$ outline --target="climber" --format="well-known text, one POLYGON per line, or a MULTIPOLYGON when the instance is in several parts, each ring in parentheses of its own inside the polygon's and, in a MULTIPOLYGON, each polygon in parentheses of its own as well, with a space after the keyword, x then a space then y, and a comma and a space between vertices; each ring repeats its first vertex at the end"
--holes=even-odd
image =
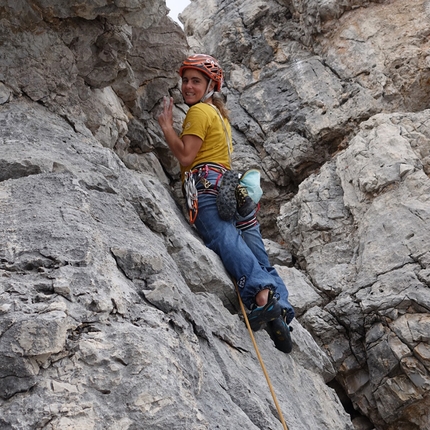
MULTIPOLYGON (((260 232, 259 224, 256 217, 256 205, 251 206, 240 215, 237 211, 231 221, 220 216, 219 196, 223 196, 227 205, 234 199, 236 206, 237 183, 233 180, 225 181, 226 176, 232 172, 230 155, 233 150, 228 112, 220 93, 224 78, 223 71, 215 58, 204 54, 196 54, 185 59, 179 69, 179 74, 182 79, 182 95, 189 108, 182 126, 182 132, 179 137, 173 129, 173 98, 165 97, 162 110, 158 120, 170 150, 180 163, 182 179, 191 216, 190 219, 207 246, 219 255, 227 271, 236 280, 242 301, 249 311, 248 318, 252 330, 256 331, 265 327, 278 349, 286 353, 290 352, 292 347, 289 323, 294 319, 294 310, 288 300, 288 291, 280 276, 270 264, 260 232)), ((242 189, 238 197, 239 207, 246 202, 246 190, 242 189)))

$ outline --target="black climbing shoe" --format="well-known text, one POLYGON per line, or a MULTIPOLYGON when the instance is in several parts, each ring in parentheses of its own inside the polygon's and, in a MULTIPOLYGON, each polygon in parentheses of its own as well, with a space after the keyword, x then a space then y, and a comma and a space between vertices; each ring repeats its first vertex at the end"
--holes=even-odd
POLYGON ((234 217, 236 210, 237 205, 235 191, 239 183, 239 176, 237 171, 228 170, 223 174, 219 188, 216 202, 219 215, 221 219, 229 221, 234 217))
POLYGON ((270 321, 275 320, 282 315, 282 309, 277 300, 273 295, 273 291, 270 291, 268 301, 266 305, 253 309, 248 315, 248 319, 250 326, 253 331, 257 331, 261 329, 264 325, 270 321))
POLYGON ((292 343, 291 334, 292 328, 287 324, 282 316, 281 316, 272 321, 268 322, 266 330, 275 344, 276 348, 283 352, 289 354, 292 350, 292 343))
POLYGON ((257 204, 249 197, 247 189, 241 185, 237 185, 235 192, 237 204, 237 211, 241 217, 245 217, 251 214, 253 210, 257 207, 257 204))

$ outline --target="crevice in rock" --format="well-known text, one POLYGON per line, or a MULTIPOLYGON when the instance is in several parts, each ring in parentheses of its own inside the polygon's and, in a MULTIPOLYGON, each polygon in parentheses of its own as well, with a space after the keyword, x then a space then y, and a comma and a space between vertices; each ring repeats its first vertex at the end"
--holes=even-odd
POLYGON ((249 352, 249 351, 243 348, 241 348, 235 345, 229 340, 226 338, 219 335, 220 334, 213 333, 214 337, 218 338, 221 341, 225 343, 230 347, 234 349, 239 352, 249 352))
POLYGON ((34 251, 29 251, 27 252, 23 252, 15 256, 15 260, 12 262, 4 258, 0 259, 0 268, 8 272, 39 272, 45 269, 53 270, 68 265, 68 262, 59 260, 49 255, 44 255, 40 252, 34 251))
POLYGON ((78 341, 81 336, 83 333, 96 332, 100 332, 101 330, 96 327, 95 327, 94 323, 96 323, 96 321, 89 321, 85 322, 81 322, 78 326, 73 329, 68 330, 68 339, 72 341, 78 341))
POLYGON ((5 160, 0 160, 0 182, 2 182, 11 179, 17 179, 28 176, 35 175, 42 173, 40 166, 31 164, 31 160, 26 160, 20 163, 16 162, 9 162, 5 160))
POLYGON ((84 188, 90 191, 94 191, 103 192, 116 195, 117 194, 118 194, 116 190, 113 189, 110 185, 106 183, 90 184, 82 180, 79 180, 79 184, 84 188))
POLYGON ((336 379, 332 379, 327 385, 328 386, 335 391, 346 413, 350 416, 352 421, 358 418, 362 421, 365 419, 369 425, 372 425, 369 429, 374 427, 373 425, 370 420, 354 407, 352 400, 349 398, 346 392, 340 383, 336 379))
POLYGON ((7 376, 0 378, 1 384, 0 383, 1 391, 0 398, 5 400, 9 400, 18 395, 22 393, 26 393, 30 394, 34 388, 37 384, 36 378, 32 376, 28 377, 20 377, 12 375, 7 375, 7 376))

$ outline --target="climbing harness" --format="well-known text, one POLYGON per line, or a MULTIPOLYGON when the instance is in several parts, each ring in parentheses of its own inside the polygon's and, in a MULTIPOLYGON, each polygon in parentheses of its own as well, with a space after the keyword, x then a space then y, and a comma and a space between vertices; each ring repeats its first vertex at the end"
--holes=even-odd
POLYGON ((261 206, 257 205, 256 211, 253 217, 244 221, 236 221, 236 228, 242 231, 245 231, 257 225, 258 223, 258 221, 256 217, 258 210, 259 212, 260 207, 261 206))
POLYGON ((188 207, 190 223, 193 225, 196 219, 198 212, 198 194, 212 194, 217 195, 220 180, 227 169, 221 165, 213 163, 203 163, 195 166, 192 170, 185 172, 184 187, 184 193, 186 197, 187 207, 188 207), (214 186, 207 178, 209 171, 214 171, 218 173, 214 186), (197 189, 197 184, 201 184, 204 186, 197 189))
POLYGON ((275 393, 267 371, 260 353, 252 330, 250 326, 245 308, 241 299, 239 289, 235 279, 233 277, 233 283, 234 283, 242 313, 253 344, 255 350, 267 382, 279 416, 279 418, 283 426, 284 430, 289 430, 283 416, 282 412, 275 393))

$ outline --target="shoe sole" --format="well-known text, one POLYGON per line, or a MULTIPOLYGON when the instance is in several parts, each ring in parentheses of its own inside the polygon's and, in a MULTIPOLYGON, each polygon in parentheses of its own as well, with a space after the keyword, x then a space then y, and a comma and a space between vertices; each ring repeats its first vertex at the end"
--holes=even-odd
POLYGON ((219 215, 221 219, 229 221, 234 217, 236 210, 237 205, 235 191, 236 188, 239 183, 239 180, 237 172, 227 170, 223 175, 219 189, 216 203, 217 205, 219 215))
POLYGON ((248 315, 248 320, 253 331, 259 331, 265 324, 269 322, 277 319, 282 314, 282 310, 276 299, 272 298, 264 307, 258 308, 252 311, 248 315))
POLYGON ((277 349, 287 354, 291 352, 293 347, 292 343, 290 327, 284 322, 282 318, 278 318, 268 323, 267 331, 274 342, 277 349))

